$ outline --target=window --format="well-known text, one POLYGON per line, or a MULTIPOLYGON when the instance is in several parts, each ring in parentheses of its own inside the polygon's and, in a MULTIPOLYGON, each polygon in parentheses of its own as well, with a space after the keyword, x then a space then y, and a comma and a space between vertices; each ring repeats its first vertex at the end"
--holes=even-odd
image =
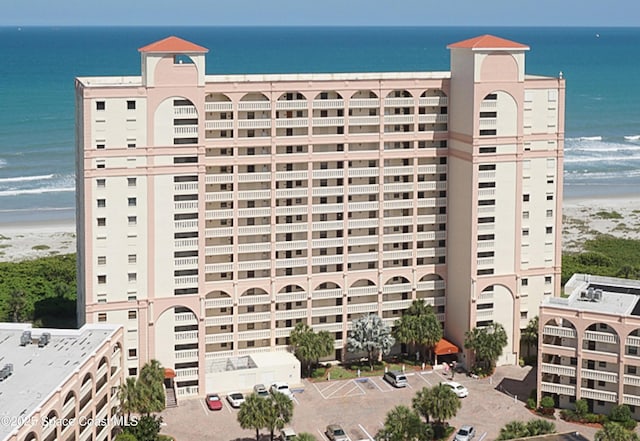
POLYGON ((106 263, 106 256, 98 256, 97 261, 99 266, 100 265, 105 265, 106 263))
POLYGON ((128 216, 128 224, 129 226, 133 226, 137 225, 137 216, 128 216))
POLYGON ((481 129, 479 132, 480 136, 496 136, 497 134, 497 130, 495 129, 481 129))
POLYGON ((106 226, 106 218, 97 218, 97 226, 102 227, 102 226, 106 226))
POLYGON ((135 110, 136 108, 136 102, 133 100, 128 100, 127 103, 127 109, 130 110, 135 110))
POLYGON ((497 151, 497 147, 480 147, 479 149, 479 153, 482 154, 487 154, 496 153, 497 151))
POLYGON ((137 201, 135 197, 129 197, 128 200, 128 206, 131 207, 135 207, 137 205, 137 201))
POLYGON ((98 313, 98 322, 106 322, 107 320, 107 314, 105 313, 98 313))
POLYGON ((128 319, 134 320, 132 319, 137 319, 137 311, 135 310, 129 310, 128 313, 128 319))
POLYGON ((131 376, 136 376, 137 374, 137 368, 129 368, 128 371, 128 375, 131 376))
POLYGON ((522 278, 521 281, 521 286, 528 286, 528 278, 522 278))
POLYGON ((105 101, 97 101, 96 104, 96 110, 101 111, 105 110, 106 108, 106 106, 105 101))
POLYGON ((523 219, 529 219, 529 211, 523 211, 522 216, 523 219))
POLYGON ((524 228, 522 231, 522 236, 525 237, 529 236, 529 230, 528 228, 524 228))
POLYGON ((530 195, 528 194, 524 194, 523 197, 523 202, 529 202, 530 200, 530 195))
POLYGON ((97 199, 97 206, 98 208, 102 208, 106 207, 106 200, 104 199, 97 199))
POLYGON ((494 274, 494 270, 492 269, 481 269, 477 271, 477 275, 489 275, 494 274))
POLYGON ((137 358, 137 349, 133 348, 129 349, 128 350, 128 357, 131 358, 137 358))
POLYGON ((635 375, 637 372, 637 370, 636 366, 633 366, 627 365, 627 373, 630 374, 635 375))
POLYGON ((546 217, 549 218, 553 217, 553 210, 546 210, 546 217))
POLYGON ((136 147, 136 143, 134 142, 127 142, 127 147, 130 148, 134 148, 136 147))
POLYGON ((497 116, 497 112, 480 112, 480 118, 496 118, 497 116))
POLYGON ((137 255, 135 254, 129 254, 128 257, 128 262, 129 264, 133 264, 137 263, 137 255))
POLYGON ((103 159, 102 161, 97 161, 96 164, 96 168, 101 169, 107 168, 105 163, 103 159))
POLYGON ((105 149, 106 145, 105 143, 97 143, 96 146, 97 149, 105 149))
POLYGON ((96 182, 97 187, 100 188, 105 188, 106 186, 106 180, 104 179, 97 179, 96 182))
POLYGON ((129 282, 133 282, 137 281, 137 273, 128 273, 128 280, 129 282))
POLYGON ((106 284, 107 278, 107 276, 105 275, 99 275, 98 274, 97 279, 98 284, 106 284))
POLYGON ((527 319, 528 313, 527 311, 521 311, 520 314, 520 318, 523 319, 527 319))
POLYGON ((546 200, 550 201, 553 200, 553 194, 547 194, 546 196, 546 200))
POLYGON ((551 284, 552 282, 552 277, 550 276, 545 276, 545 284, 551 284))
POLYGON ((131 187, 136 187, 137 182, 137 178, 133 177, 128 177, 127 180, 128 186, 131 187))
POLYGON ((548 226, 547 228, 546 226, 546 234, 552 234, 553 232, 553 227, 548 226))
POLYGON ((483 164, 479 165, 479 171, 495 171, 496 169, 496 164, 483 164))

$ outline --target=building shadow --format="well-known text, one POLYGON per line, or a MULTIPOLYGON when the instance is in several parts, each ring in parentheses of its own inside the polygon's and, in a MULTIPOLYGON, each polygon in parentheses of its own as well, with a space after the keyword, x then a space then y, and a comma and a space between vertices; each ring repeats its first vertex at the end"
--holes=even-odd
POLYGON ((537 376, 537 367, 532 367, 524 378, 520 379, 506 376, 496 385, 495 390, 499 391, 506 395, 519 401, 525 403, 536 386, 537 376))

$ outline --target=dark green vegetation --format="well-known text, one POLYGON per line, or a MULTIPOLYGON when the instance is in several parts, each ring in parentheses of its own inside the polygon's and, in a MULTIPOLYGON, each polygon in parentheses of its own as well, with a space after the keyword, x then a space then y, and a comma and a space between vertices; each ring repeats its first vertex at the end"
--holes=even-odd
POLYGON ((517 421, 512 421, 508 423, 500 429, 500 434, 497 440, 507 440, 555 433, 555 424, 545 420, 535 419, 525 422, 517 421))
POLYGON ((271 394, 267 397, 260 397, 256 393, 251 393, 241 405, 236 417, 242 429, 254 429, 256 434, 256 441, 260 441, 260 430, 265 429, 269 430, 270 436, 270 440, 274 441, 275 434, 277 430, 282 430, 291 420, 293 416, 293 401, 288 397, 281 393, 277 393, 271 394))
POLYGON ((455 429, 448 425, 447 421, 456 415, 461 406, 460 400, 449 387, 440 384, 430 388, 426 387, 416 393, 412 401, 412 408, 401 405, 394 408, 388 413, 383 427, 376 435, 375 439, 379 441, 422 441, 446 439, 452 434, 455 429))
POLYGON ((70 254, 46 257, 18 262, 0 262, 0 321, 19 322, 32 322, 35 326, 68 328, 76 326, 76 254, 70 254))
POLYGON ((296 324, 294 329, 290 335, 290 343, 294 350, 295 356, 301 361, 303 368, 303 373, 305 370, 310 377, 312 374, 312 367, 317 364, 319 359, 329 355, 333 352, 334 346, 333 336, 326 331, 322 331, 315 333, 311 327, 301 322, 296 324))
POLYGON ((484 328, 473 328, 472 330, 465 332, 464 348, 474 350, 475 359, 471 370, 474 374, 482 376, 491 374, 499 358, 508 342, 507 334, 503 326, 498 323, 494 323, 484 328))
POLYGON ((143 366, 137 379, 130 377, 119 387, 120 412, 128 421, 132 419, 131 414, 139 415, 136 420, 136 424, 125 425, 123 433, 119 435, 122 441, 160 441, 167 438, 159 435, 163 418, 153 414, 159 412, 165 408, 164 377, 164 369, 157 360, 152 360, 143 366))
POLYGON ((562 284, 564 285, 573 273, 584 273, 596 275, 630 278, 640 278, 640 240, 615 238, 607 235, 601 235, 595 239, 584 242, 583 247, 585 251, 581 253, 563 253, 562 270, 562 284))

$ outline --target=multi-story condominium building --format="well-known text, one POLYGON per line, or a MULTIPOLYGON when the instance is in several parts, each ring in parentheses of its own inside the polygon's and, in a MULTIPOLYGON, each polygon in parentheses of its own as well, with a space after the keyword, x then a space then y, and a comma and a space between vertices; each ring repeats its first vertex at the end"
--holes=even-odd
POLYGON ((540 309, 540 338, 538 350, 538 400, 547 394, 555 398, 557 407, 572 408, 576 399, 586 399, 592 412, 607 414, 615 404, 628 404, 637 420, 640 415, 640 281, 580 274, 575 274, 566 284, 565 293, 569 297, 545 299, 540 309))
POLYGON ((344 346, 352 319, 375 312, 391 325, 416 298, 433 305, 449 339, 462 347, 465 331, 497 320, 505 326, 510 340, 501 363, 517 363, 520 330, 537 312, 539 302, 559 289, 564 93, 563 79, 525 75, 526 46, 489 35, 451 44, 451 72, 425 72, 240 75, 205 75, 205 48, 172 36, 141 48, 142 76, 77 78, 77 185, 80 316, 88 322, 124 323, 126 329, 127 369, 131 376, 150 357, 176 370, 178 395, 199 393, 218 360, 257 352, 286 349, 291 329, 300 321, 334 334, 337 360, 346 356, 344 346))
POLYGON ((61 441, 112 440, 126 422, 117 415, 118 405, 118 387, 124 379, 123 327, 118 325, 88 324, 77 330, 32 328, 30 324, 0 323, 0 441, 61 441))

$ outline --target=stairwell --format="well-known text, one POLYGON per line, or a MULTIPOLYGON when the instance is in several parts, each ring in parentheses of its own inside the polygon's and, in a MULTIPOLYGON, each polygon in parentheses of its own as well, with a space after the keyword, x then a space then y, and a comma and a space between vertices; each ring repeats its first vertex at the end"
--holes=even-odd
POLYGON ((168 408, 178 407, 176 396, 174 388, 165 388, 165 407, 168 408))

